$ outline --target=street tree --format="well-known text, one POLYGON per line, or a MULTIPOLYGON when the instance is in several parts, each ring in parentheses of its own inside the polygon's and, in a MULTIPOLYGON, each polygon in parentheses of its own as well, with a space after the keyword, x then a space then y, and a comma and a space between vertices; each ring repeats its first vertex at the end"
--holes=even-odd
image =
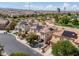
POLYGON ((29 33, 28 35, 27 33, 26 40, 30 45, 33 45, 37 40, 38 42, 38 36, 34 33, 29 33))

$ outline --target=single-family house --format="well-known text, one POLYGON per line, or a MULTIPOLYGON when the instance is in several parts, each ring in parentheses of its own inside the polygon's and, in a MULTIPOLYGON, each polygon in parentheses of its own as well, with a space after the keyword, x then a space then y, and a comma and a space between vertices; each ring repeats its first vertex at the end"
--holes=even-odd
POLYGON ((60 40, 65 39, 72 40, 73 41, 78 38, 78 34, 77 31, 76 31, 72 29, 63 29, 59 30, 55 32, 52 33, 52 38, 51 42, 55 43, 60 40))
POLYGON ((0 19, 0 30, 4 30, 7 26, 9 24, 9 20, 0 19))
POLYGON ((21 29, 23 31, 29 31, 30 27, 28 23, 29 22, 23 21, 19 24, 19 29, 21 29))
POLYGON ((46 47, 50 46, 50 41, 52 37, 52 33, 54 30, 54 29, 46 26, 46 28, 45 26, 42 30, 41 28, 41 31, 36 34, 39 36, 39 42, 43 43, 42 44, 42 48, 41 46, 42 50, 43 51, 49 49, 46 47))

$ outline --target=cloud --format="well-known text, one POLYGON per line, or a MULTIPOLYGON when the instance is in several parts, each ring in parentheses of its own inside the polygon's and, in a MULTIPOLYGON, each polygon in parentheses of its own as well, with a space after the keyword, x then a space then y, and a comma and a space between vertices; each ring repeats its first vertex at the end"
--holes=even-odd
POLYGON ((71 5, 67 3, 65 3, 64 2, 63 7, 69 7, 71 5))
POLYGON ((79 10, 79 7, 77 5, 73 5, 72 8, 72 10, 77 11, 75 10, 79 10))
POLYGON ((49 4, 51 5, 47 5, 46 8, 50 8, 54 5, 49 4))
POLYGON ((65 6, 65 10, 68 11, 73 11, 71 10, 75 11, 78 10, 78 6, 74 4, 75 5, 72 5, 68 3, 64 3, 62 7, 63 7, 63 11, 65 6))
POLYGON ((51 10, 56 11, 58 7, 59 8, 62 8, 62 6, 54 5, 50 4, 52 5, 47 5, 46 8, 46 10, 51 10))
POLYGON ((34 9, 38 8, 34 5, 25 4, 24 7, 27 9, 31 8, 29 9, 34 9))
POLYGON ((77 5, 73 5, 72 8, 75 9, 76 8, 77 10, 78 6, 77 5))
POLYGON ((49 10, 56 9, 53 7, 56 7, 51 4, 48 5, 47 6, 46 5, 45 10, 49 10))
POLYGON ((75 7, 77 7, 77 5, 73 5, 73 9, 75 7))
POLYGON ((29 5, 30 4, 25 4, 24 6, 28 11, 30 7, 31 10, 40 10, 45 9, 40 5, 35 5, 31 4, 29 5))
POLYGON ((47 5, 46 9, 49 10, 55 10, 56 12, 57 8, 60 8, 62 10, 60 11, 64 11, 64 7, 65 9, 65 11, 70 11, 73 9, 71 8, 77 8, 77 5, 72 5, 68 3, 64 3, 63 5, 53 5, 51 4, 47 5))
POLYGON ((29 6, 25 4, 24 6, 25 8, 29 6))
MULTIPOLYGON (((41 4, 41 5, 30 4, 30 9, 33 10, 51 10, 56 11, 58 7, 59 8, 63 11, 64 9, 64 6, 66 10, 65 11, 79 10, 78 6, 74 4, 75 5, 72 5, 68 3, 63 3, 63 5, 55 5, 51 4, 45 5, 41 4)), ((25 8, 28 9, 29 9, 29 4, 24 5, 25 8)))

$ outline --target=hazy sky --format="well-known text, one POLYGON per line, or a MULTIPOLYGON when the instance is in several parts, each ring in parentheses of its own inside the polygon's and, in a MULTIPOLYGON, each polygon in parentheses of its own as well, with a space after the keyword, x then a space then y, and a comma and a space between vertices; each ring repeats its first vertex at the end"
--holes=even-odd
POLYGON ((0 7, 3 8, 12 8, 21 9, 25 9, 25 2, 0 2, 0 7))
MULTIPOLYGON (((56 8, 61 8, 59 9, 64 10, 64 6, 65 8, 65 10, 68 11, 78 11, 79 9, 79 2, 30 2, 30 9, 35 10, 53 10, 53 11, 58 9, 56 8)), ((0 2, 0 7, 3 8, 10 8, 23 9, 29 9, 29 3, 27 2, 0 2)))

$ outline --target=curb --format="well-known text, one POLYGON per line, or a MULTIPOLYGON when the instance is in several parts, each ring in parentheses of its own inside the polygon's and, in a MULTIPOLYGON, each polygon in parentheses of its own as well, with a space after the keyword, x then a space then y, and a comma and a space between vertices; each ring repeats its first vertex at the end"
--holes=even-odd
POLYGON ((36 50, 32 48, 27 44, 23 43, 20 39, 17 39, 16 35, 12 33, 7 33, 13 35, 16 39, 18 41, 24 45, 27 46, 33 50, 39 53, 44 56, 45 56, 43 53, 39 52, 36 50))

